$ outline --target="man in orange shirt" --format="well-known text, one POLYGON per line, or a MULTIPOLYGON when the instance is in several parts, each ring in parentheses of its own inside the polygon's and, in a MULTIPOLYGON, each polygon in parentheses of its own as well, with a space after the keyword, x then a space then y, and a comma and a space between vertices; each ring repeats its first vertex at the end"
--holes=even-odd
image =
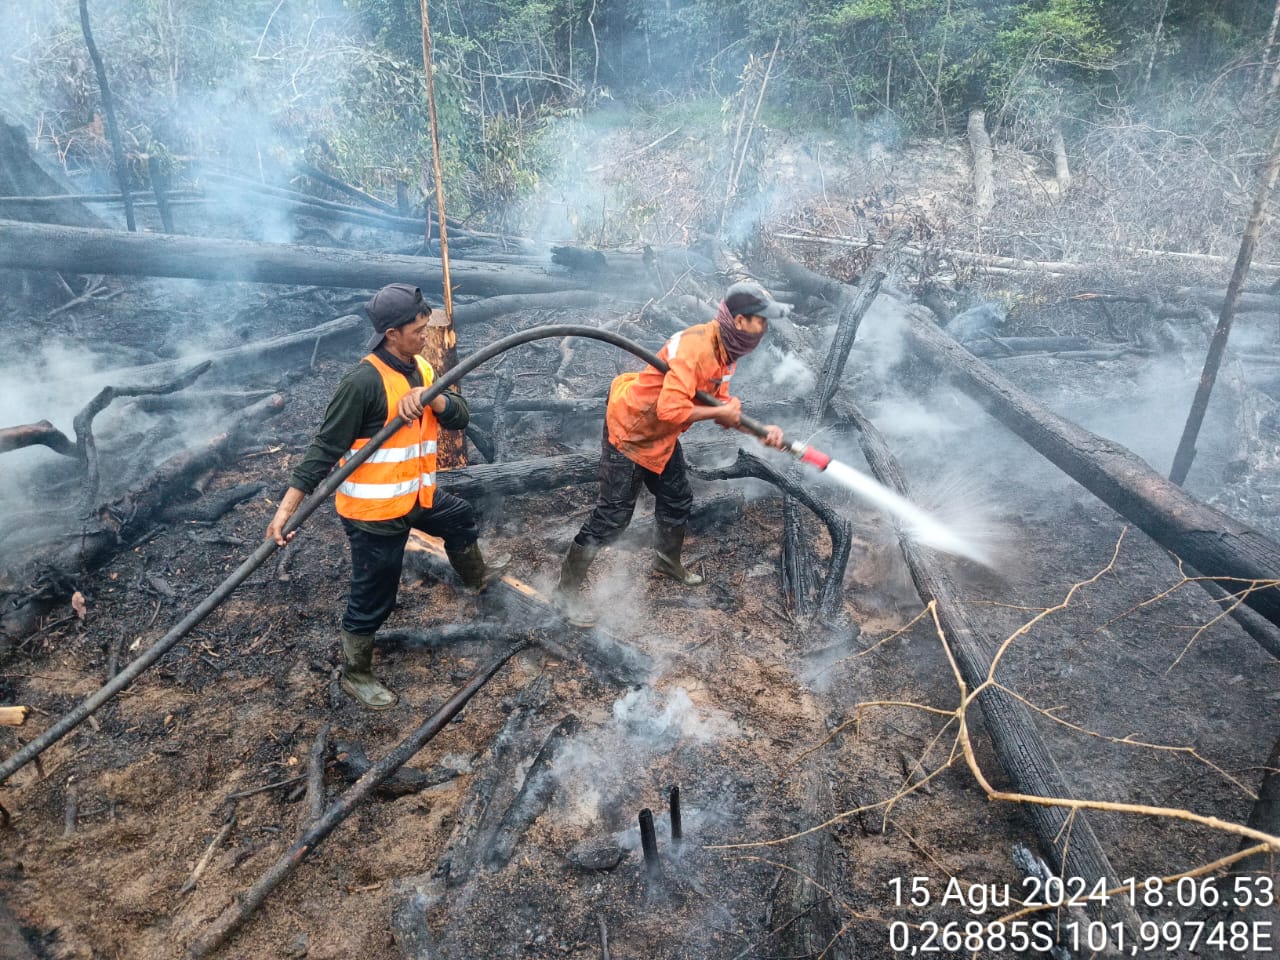
MULTIPOLYGON (((767 330, 768 320, 783 316, 785 311, 760 284, 744 282, 731 285, 713 321, 688 328, 672 337, 657 355, 670 366, 666 374, 653 367, 619 375, 611 385, 602 442, 599 497, 596 507, 575 538, 564 561, 556 593, 557 603, 571 624, 584 628, 594 625, 596 617, 583 600, 582 587, 587 572, 600 547, 614 541, 629 525, 642 484, 655 496, 656 548, 653 569, 687 586, 701 584, 702 578, 684 568, 680 558, 693 499, 679 436, 697 421, 713 420, 725 428, 738 428, 741 420, 741 401, 729 395, 729 382, 737 361, 756 347, 767 330), (701 389, 721 400, 722 406, 697 406, 694 396, 701 389)), ((782 448, 782 429, 769 425, 766 445, 782 448)))

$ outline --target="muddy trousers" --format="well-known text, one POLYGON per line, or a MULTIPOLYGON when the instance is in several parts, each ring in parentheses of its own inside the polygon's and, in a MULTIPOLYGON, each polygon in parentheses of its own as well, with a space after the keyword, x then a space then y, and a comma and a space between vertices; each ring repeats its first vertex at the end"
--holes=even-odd
MULTIPOLYGON (((394 609, 400 581, 404 550, 409 534, 408 530, 386 535, 373 533, 355 526, 344 518, 340 518, 351 547, 352 565, 348 604, 341 622, 342 629, 358 635, 373 635, 394 609)), ((474 510, 468 502, 437 489, 431 509, 415 509, 410 522, 412 528, 443 539, 447 550, 454 552, 463 550, 478 539, 478 528, 474 510)))
POLYGON ((606 424, 602 440, 598 501, 593 511, 575 538, 575 542, 583 546, 602 546, 617 539, 630 523, 642 485, 655 496, 655 517, 658 523, 671 527, 683 527, 687 522, 692 506, 693 498, 681 445, 677 442, 672 456, 660 474, 644 468, 630 460, 610 443, 606 424))

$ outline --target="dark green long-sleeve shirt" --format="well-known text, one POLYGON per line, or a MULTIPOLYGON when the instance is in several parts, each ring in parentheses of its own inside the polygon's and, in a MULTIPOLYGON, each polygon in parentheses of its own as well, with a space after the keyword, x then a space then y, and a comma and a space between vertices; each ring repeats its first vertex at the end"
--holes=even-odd
MULTIPOLYGON (((389 410, 381 374, 373 365, 362 360, 342 378, 327 408, 323 422, 301 460, 291 474, 290 485, 310 495, 358 439, 372 437, 386 424, 389 410)), ((446 410, 435 416, 441 429, 463 430, 469 422, 469 410, 463 397, 455 391, 445 390, 446 410)), ((359 528, 381 534, 394 534, 408 529, 413 512, 402 518, 384 521, 351 521, 359 528)), ((421 374, 416 368, 405 377, 411 387, 423 387, 421 374)))

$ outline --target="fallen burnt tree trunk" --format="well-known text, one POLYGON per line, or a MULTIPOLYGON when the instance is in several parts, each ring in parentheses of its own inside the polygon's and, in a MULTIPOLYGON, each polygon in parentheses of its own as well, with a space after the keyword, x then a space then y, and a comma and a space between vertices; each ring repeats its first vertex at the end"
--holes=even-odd
POLYGON ((188 489, 193 477, 217 467, 233 456, 247 435, 267 417, 283 409, 284 399, 274 395, 243 411, 227 431, 162 463, 152 475, 115 500, 98 508, 94 515, 50 542, 6 556, 0 579, 0 641, 19 639, 36 628, 39 618, 74 593, 76 582, 150 530, 162 510, 174 500, 177 491, 188 489))
POLYGON ((1074 336, 1057 336, 1055 337, 991 337, 969 341, 964 344, 965 348, 975 356, 986 358, 995 358, 1030 353, 1097 350, 1106 348, 1086 337, 1074 336))
MULTIPOLYGON (((841 847, 832 829, 811 833, 797 841, 789 853, 790 870, 783 871, 770 904, 770 914, 766 925, 777 931, 769 942, 771 956, 782 957, 827 957, 833 960, 854 960, 852 945, 840 936, 845 932, 842 920, 829 892, 841 888, 841 847)), ((805 800, 803 811, 806 822, 825 822, 836 815, 839 809, 833 795, 830 776, 816 756, 809 756, 800 775, 805 800)))
POLYGON ((0 454, 31 446, 42 445, 64 456, 77 457, 77 446, 47 420, 42 420, 35 423, 5 428, 0 428, 0 454))
MULTIPOLYGON (((1218 311, 1222 309, 1226 296, 1226 289, 1213 289, 1197 287, 1185 287, 1175 290, 1172 299, 1198 303, 1218 311)), ((1264 293, 1242 292, 1236 304, 1236 310, 1243 313, 1253 311, 1268 313, 1272 316, 1280 315, 1280 297, 1264 293)))
MULTIPOLYGON (((463 469, 439 472, 438 479, 440 486, 453 494, 473 502, 530 493, 538 493, 598 481, 599 453, 570 454, 472 466, 463 469)), ((736 442, 720 440, 683 445, 686 457, 693 461, 728 456, 736 442)))
MULTIPOLYGON (((206 382, 241 381, 247 371, 260 365, 280 369, 292 363, 325 354, 321 351, 344 351, 361 346, 368 339, 369 321, 361 316, 346 315, 309 328, 272 338, 208 353, 202 358, 211 364, 206 382)), ((186 369, 193 358, 113 369, 94 376, 96 380, 109 378, 134 382, 175 377, 186 369)))
MULTIPOLYGON (((0 220, 0 267, 60 271, 78 274, 119 274, 374 289, 393 282, 411 282, 424 288, 439 288, 443 281, 440 261, 434 258, 388 255, 320 247, 117 232, 0 220)), ((455 260, 451 261, 451 279, 456 293, 479 296, 554 292, 584 288, 584 283, 530 269, 455 260)))
MULTIPOLYGON (((978 697, 997 758, 1018 793, 1045 798, 1073 798, 1066 781, 1040 735, 1028 708, 1011 694, 992 686, 978 697)), ((936 602, 939 622, 969 691, 986 682, 997 646, 972 620, 962 599, 931 551, 902 536, 898 541, 917 590, 925 603, 936 602)), ((1060 807, 1028 804, 1025 811, 1034 825, 1042 848, 1050 853, 1055 872, 1061 876, 1082 878, 1090 890, 1099 879, 1106 878, 1108 888, 1118 886, 1118 874, 1112 867, 1084 813, 1060 807)), ((904 497, 912 499, 911 489, 878 430, 851 405, 845 406, 849 421, 859 430, 860 445, 875 478, 904 497)), ((1129 938, 1137 934, 1139 919, 1131 906, 1119 898, 1110 909, 1127 926, 1129 938)))
POLYGON ((1280 544, 1196 499, 1160 475, 1128 449, 1088 431, 1055 414, 972 355, 932 323, 907 313, 905 327, 908 337, 923 357, 953 374, 957 383, 993 416, 1084 487, 1159 543, 1234 594, 1249 589, 1244 601, 1271 622, 1280 625, 1280 544))

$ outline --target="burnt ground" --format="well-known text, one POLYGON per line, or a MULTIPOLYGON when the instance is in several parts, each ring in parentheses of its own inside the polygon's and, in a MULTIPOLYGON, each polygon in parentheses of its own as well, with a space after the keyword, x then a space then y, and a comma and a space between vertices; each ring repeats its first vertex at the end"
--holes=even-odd
MULTIPOLYGON (((760 484, 741 484, 750 499, 741 521, 695 534, 688 549, 710 582, 691 595, 650 577, 642 539, 608 551, 592 573, 607 629, 654 658, 651 682, 631 691, 535 649, 520 654, 411 764, 441 781, 421 793, 367 803, 300 868, 221 956, 406 957, 405 904, 431 881, 491 757, 486 750, 535 681, 549 685, 530 721, 534 734, 498 779, 509 794, 546 731, 570 714, 580 723, 553 763, 554 790, 507 863, 430 902, 416 929, 423 956, 599 957, 597 917, 605 917, 613 957, 782 957, 771 900, 799 845, 778 840, 819 821, 806 801, 803 754, 814 747, 838 811, 876 804, 903 791, 912 758, 935 772, 952 756, 944 718, 902 706, 858 709, 885 699, 954 710, 958 694, 941 643, 921 612, 886 520, 830 490, 856 527, 842 616, 832 623, 797 622, 779 598, 780 501, 760 484), (662 809, 670 784, 683 789, 687 841, 679 849, 664 841, 665 881, 647 885, 633 830, 640 808, 662 809), (627 855, 614 870, 586 871, 565 859, 577 844, 626 831, 627 855), (860 722, 819 748, 832 729, 860 716, 860 722)), ((449 695, 500 645, 415 646, 412 631, 490 618, 485 605, 446 579, 407 580, 388 627, 411 638, 380 650, 379 673, 403 698, 389 713, 361 712, 333 689, 336 622, 345 593, 346 544, 329 507, 157 667, 0 791, 12 818, 0 858, 0 892, 41 958, 174 957, 291 844, 307 813, 295 784, 229 802, 228 795, 299 776, 320 726, 378 758, 449 695), (237 821, 191 894, 178 892, 233 807, 237 821), (65 812, 73 788, 79 815, 69 832, 65 812)), ((881 421, 925 499, 995 532, 993 568, 945 560, 960 593, 992 638, 1000 639, 1116 559, 1112 569, 1015 643, 1007 679, 1026 699, 1089 732, 1038 723, 1075 793, 1092 799, 1169 806, 1243 823, 1275 735, 1276 665, 1193 585, 1184 585, 1165 552, 938 386, 899 367, 882 380, 861 352, 851 362, 848 388, 881 421), (920 430, 898 415, 902 387, 923 405, 958 409, 945 431, 920 430), (1178 753, 1110 742, 1092 734, 1188 748, 1178 753)), ((5 753, 97 688, 115 646, 123 659, 158 638, 253 549, 350 353, 291 370, 251 374, 289 400, 253 447, 210 481, 213 489, 260 481, 266 490, 212 525, 170 522, 79 582, 89 612, 82 622, 61 613, 4 663, 0 701, 33 706, 27 728, 0 731, 5 753)), ((896 803, 849 815, 830 829, 839 849, 835 896, 845 955, 886 956, 890 923, 973 919, 957 905, 938 902, 946 882, 1021 886, 1010 847, 1037 842, 1019 807, 989 801, 960 761, 896 803), (894 905, 890 880, 929 876, 935 901, 925 908, 894 905)), ((185 342, 262 336, 337 316, 343 295, 301 293, 286 305, 251 287, 229 308, 212 285, 124 282, 125 295, 77 317, 78 337, 138 349, 180 349, 185 342)), ((591 487, 485 503, 485 548, 512 552, 514 573, 543 590, 553 583, 564 546, 592 503, 591 487)), ((1108 813, 1089 816, 1121 877, 1172 874, 1233 852, 1233 836, 1172 821, 1108 813)), ((1139 397, 1147 360, 1130 358, 1099 365, 1020 360, 1009 372, 1056 403, 1077 382, 1080 406, 1097 412, 1139 397)), ((598 428, 532 415, 517 422, 522 455, 590 449, 598 428)), ((543 346, 522 357, 520 391, 551 397, 559 352, 543 346)), ((574 376, 577 396, 597 395, 613 371, 612 357, 587 347, 574 376)), ((461 349, 551 316, 514 314, 487 328, 461 331, 461 349)), ((1210 451, 1192 489, 1215 496, 1229 454, 1210 451)), ((971 717, 978 760, 996 787, 1004 785, 980 719, 971 717)), ((749 399, 772 386, 749 378, 737 388, 749 399)), ((1227 404, 1210 424, 1224 436, 1233 416, 1227 404)), ((330 797, 344 786, 337 763, 328 768, 330 797)), ((469 393, 483 399, 492 381, 479 375, 469 393)), ((1191 917, 1193 910, 1167 910, 1151 918, 1191 917)))

